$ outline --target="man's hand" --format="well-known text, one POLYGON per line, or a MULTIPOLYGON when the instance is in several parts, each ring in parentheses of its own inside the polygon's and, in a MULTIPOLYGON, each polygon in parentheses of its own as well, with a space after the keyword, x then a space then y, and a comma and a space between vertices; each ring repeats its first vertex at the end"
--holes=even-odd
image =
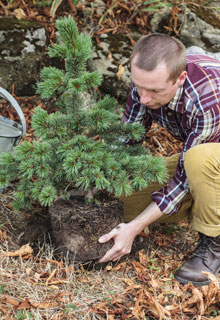
POLYGON ((119 259, 124 255, 130 253, 133 242, 136 235, 136 233, 132 229, 129 223, 122 223, 113 229, 109 233, 105 234, 99 238, 99 242, 102 243, 108 242, 110 239, 114 239, 114 244, 112 248, 99 260, 99 263, 110 261, 110 260, 115 261, 119 259))
POLYGON ((142 213, 133 220, 128 223, 121 223, 110 232, 106 234, 99 238, 99 243, 104 243, 112 239, 114 240, 114 245, 99 261, 100 263, 110 261, 110 260, 115 261, 122 257, 124 255, 130 253, 133 242, 135 237, 142 231, 143 231, 146 226, 148 226, 162 216, 163 214, 155 202, 152 202, 142 213))

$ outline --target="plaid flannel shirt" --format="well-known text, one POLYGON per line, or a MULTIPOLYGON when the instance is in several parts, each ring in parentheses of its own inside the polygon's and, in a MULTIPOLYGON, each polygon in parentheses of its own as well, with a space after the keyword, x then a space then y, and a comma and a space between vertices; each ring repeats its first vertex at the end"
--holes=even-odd
POLYGON ((209 142, 219 142, 220 138, 220 61, 204 55, 195 55, 191 54, 187 56, 187 76, 183 86, 179 87, 173 99, 167 104, 158 109, 153 110, 142 104, 140 102, 136 87, 132 83, 130 93, 123 116, 123 121, 128 122, 141 122, 145 127, 147 132, 150 128, 153 121, 158 122, 162 127, 166 128, 176 138, 184 142, 183 149, 180 155, 176 172, 166 186, 160 190, 152 193, 152 200, 156 202, 160 209, 165 214, 175 214, 178 210, 178 204, 182 201, 189 191, 187 179, 184 167, 184 156, 187 150, 196 145, 209 142))

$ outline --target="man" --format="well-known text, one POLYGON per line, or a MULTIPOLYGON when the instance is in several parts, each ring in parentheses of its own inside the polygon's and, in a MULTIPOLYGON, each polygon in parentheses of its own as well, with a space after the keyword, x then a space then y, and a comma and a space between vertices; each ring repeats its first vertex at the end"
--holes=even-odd
POLYGON ((220 135, 220 62, 207 56, 197 55, 185 55, 185 48, 180 41, 163 34, 151 34, 140 39, 135 46, 131 58, 131 69, 132 83, 131 90, 123 117, 123 121, 131 122, 140 121, 148 131, 153 120, 159 122, 161 126, 166 128, 178 139, 185 142, 181 153, 166 159, 170 179, 166 185, 152 184, 145 190, 135 193, 131 196, 122 198, 124 206, 125 223, 120 224, 109 233, 102 236, 98 241, 105 242, 114 239, 114 245, 99 262, 105 262, 111 260, 115 261, 124 255, 130 252, 134 238, 146 227, 155 222, 177 222, 191 212, 193 228, 199 232, 199 242, 191 257, 177 272, 175 276, 178 281, 185 283, 191 282, 198 286, 206 285, 210 282, 203 271, 210 272, 217 274, 220 269, 220 143, 219 145, 220 135))

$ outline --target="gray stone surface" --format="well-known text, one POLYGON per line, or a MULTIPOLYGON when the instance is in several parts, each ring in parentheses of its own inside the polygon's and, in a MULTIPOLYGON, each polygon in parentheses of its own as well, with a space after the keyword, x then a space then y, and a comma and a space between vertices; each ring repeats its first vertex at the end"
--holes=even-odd
POLYGON ((38 23, 33 23, 25 21, 22 21, 11 18, 5 18, 1 17, 0 20, 0 86, 9 91, 11 90, 11 86, 14 85, 16 95, 31 95, 35 94, 34 86, 38 78, 44 60, 46 55, 46 43, 47 41, 45 31, 42 25, 38 23))
MULTIPOLYGON (((220 29, 214 27, 198 17, 195 13, 186 8, 182 13, 178 15, 179 19, 179 36, 181 40, 182 40, 186 47, 195 46, 201 47, 201 48, 210 52, 220 52, 220 29)), ((153 32, 159 32, 164 33, 165 31, 164 26, 168 25, 169 18, 171 12, 169 8, 167 10, 156 13, 153 17, 150 22, 151 30, 153 32)))
POLYGON ((104 34, 101 37, 101 47, 97 46, 96 47, 93 54, 93 58, 90 62, 89 65, 92 70, 98 70, 103 76, 103 82, 101 88, 104 93, 108 93, 115 97, 119 102, 123 103, 126 101, 129 90, 131 80, 130 77, 130 65, 129 61, 132 48, 131 44, 127 37, 121 34, 110 35, 104 34), (120 65, 123 67, 123 72, 119 78, 117 75, 120 65))
POLYGON ((188 48, 187 48, 186 52, 190 54, 202 54, 210 56, 220 61, 220 52, 215 52, 215 53, 207 51, 197 46, 192 46, 188 48))

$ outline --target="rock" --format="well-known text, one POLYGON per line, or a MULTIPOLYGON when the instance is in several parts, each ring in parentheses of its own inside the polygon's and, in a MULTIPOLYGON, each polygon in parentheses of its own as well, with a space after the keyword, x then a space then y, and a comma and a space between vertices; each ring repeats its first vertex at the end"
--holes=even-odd
POLYGON ((220 13, 219 9, 220 5, 219 6, 219 1, 208 1, 210 2, 206 5, 201 5, 197 4, 194 2, 190 2, 187 4, 188 8, 192 11, 201 19, 212 26, 216 28, 220 28, 220 13))
POLYGON ((184 22, 180 31, 180 38, 184 43, 187 46, 198 46, 205 50, 212 52, 216 52, 220 51, 220 29, 216 28, 215 28, 199 18, 196 14, 187 9, 185 15, 185 22, 184 22))
MULTIPOLYGON (((179 36, 180 40, 184 43, 186 47, 197 46, 205 50, 212 52, 220 52, 220 29, 214 27, 198 17, 195 13, 189 10, 189 8, 183 8, 183 12, 178 14, 179 23, 180 27, 179 32, 179 36)), ((171 9, 165 9, 167 10, 156 13, 151 20, 150 24, 152 32, 156 32, 167 33, 163 26, 168 26, 169 17, 170 19, 171 9)))
POLYGON ((124 103, 127 99, 131 82, 130 73, 130 65, 129 61, 132 48, 131 44, 127 37, 122 34, 104 34, 100 36, 101 46, 96 46, 96 50, 95 48, 92 59, 89 64, 90 68, 93 70, 98 70, 103 76, 103 82, 101 88, 104 93, 108 93, 116 98, 120 103, 124 103), (120 76, 117 76, 117 73, 120 67, 121 66, 123 71, 120 76))
POLYGON ((0 86, 4 88, 10 92, 13 83, 15 87, 15 95, 28 96, 35 94, 34 86, 39 77, 40 71, 42 67, 43 60, 45 59, 46 36, 44 27, 39 23, 31 22, 24 20, 18 20, 13 18, 1 17, 0 22, 0 86))
POLYGON ((192 46, 186 49, 186 51, 187 53, 192 54, 198 54, 207 55, 216 59, 220 61, 220 52, 213 53, 213 52, 206 51, 203 49, 197 46, 192 46))
POLYGON ((161 33, 167 33, 165 30, 164 25, 165 27, 166 25, 167 27, 171 12, 171 9, 167 8, 167 9, 160 11, 154 14, 150 20, 150 28, 152 33, 158 32, 161 33))

